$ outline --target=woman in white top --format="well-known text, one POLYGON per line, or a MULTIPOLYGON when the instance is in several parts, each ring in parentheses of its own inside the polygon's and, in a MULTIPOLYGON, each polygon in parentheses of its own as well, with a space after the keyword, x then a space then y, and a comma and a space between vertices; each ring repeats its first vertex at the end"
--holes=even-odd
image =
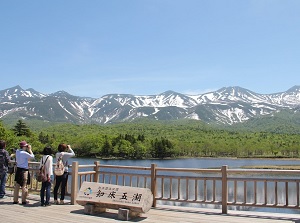
POLYGON ((54 204, 64 204, 65 191, 67 182, 68 180, 68 159, 71 157, 75 156, 75 154, 70 145, 63 144, 59 144, 58 148, 58 152, 56 154, 56 162, 61 157, 62 157, 62 161, 64 165, 65 169, 64 170, 64 174, 60 176, 55 175, 55 180, 56 182, 53 193, 54 193, 54 204), (58 190, 60 186, 61 184, 61 191, 60 198, 60 202, 58 202, 57 197, 58 190))
POLYGON ((51 177, 53 174, 53 157, 51 156, 52 154, 52 148, 50 147, 45 147, 43 151, 43 155, 40 161, 40 169, 43 164, 44 164, 44 169, 48 180, 44 182, 42 182, 42 186, 40 191, 41 205, 42 206, 49 206, 50 204, 51 185, 52 180, 51 177), (46 193, 46 200, 44 199, 45 195, 45 191, 46 193))

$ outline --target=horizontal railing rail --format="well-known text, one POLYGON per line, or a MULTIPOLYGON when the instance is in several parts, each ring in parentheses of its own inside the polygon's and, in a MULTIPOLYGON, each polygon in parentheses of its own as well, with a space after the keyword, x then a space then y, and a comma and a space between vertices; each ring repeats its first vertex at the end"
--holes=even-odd
POLYGON ((300 171, 296 170, 261 170, 245 169, 241 170, 237 169, 231 170, 230 169, 226 172, 229 174, 243 174, 244 176, 235 177, 231 176, 227 176, 227 183, 233 188, 229 193, 229 197, 228 205, 242 206, 255 207, 262 207, 298 209, 300 208, 299 186, 300 184, 300 171))
POLYGON ((71 165, 78 165, 79 172, 76 178, 78 178, 77 189, 73 188, 74 194, 79 189, 83 181, 88 180, 88 181, 106 183, 118 185, 144 187, 150 188, 154 196, 153 206, 155 207, 157 202, 162 202, 174 204, 178 202, 183 203, 207 204, 208 205, 222 206, 222 213, 227 213, 229 206, 260 207, 285 208, 300 209, 299 200, 300 171, 294 170, 271 170, 249 169, 230 169, 226 166, 214 169, 180 168, 170 168, 158 167, 154 164, 149 167, 127 166, 103 165, 96 161, 93 165, 79 165, 75 162, 71 165), (94 170, 89 170, 81 171, 81 169, 87 167, 94 170))
MULTIPOLYGON (((133 166, 101 165, 98 160, 94 164, 84 165, 80 165, 77 161, 68 166, 70 170, 67 190, 71 198, 71 203, 75 205, 77 193, 84 181, 95 182, 118 185, 149 188, 153 194, 153 208, 159 201, 162 204, 172 204, 176 205, 176 203, 214 205, 214 207, 222 207, 222 213, 227 213, 229 207, 233 206, 254 207, 263 208, 261 207, 276 208, 300 209, 300 171, 296 170, 272 170, 250 169, 230 169, 226 166, 214 169, 180 168, 172 168, 158 167, 153 163, 151 167, 133 166)), ((42 183, 37 182, 34 177, 38 170, 39 162, 30 162, 29 169, 32 178, 29 187, 29 191, 39 192, 42 183)), ((13 189, 14 183, 14 179, 13 175, 8 178, 7 186, 13 189)))
MULTIPOLYGON (((39 170, 40 162, 29 162, 28 165, 29 169, 30 183, 28 186, 28 189, 30 192, 38 194, 40 192, 41 186, 41 182, 39 182, 36 180, 36 176, 39 170)), ((15 180, 14 182, 15 176, 15 174, 9 174, 7 179, 6 186, 8 189, 13 190, 15 185, 15 180)), ((70 190, 71 192, 70 179, 69 182, 67 184, 66 191, 66 195, 71 195, 70 190)), ((52 190, 53 190, 55 183, 55 176, 53 179, 52 190)), ((11 162, 14 163, 14 161, 11 162)), ((55 166, 55 164, 52 165, 55 166)), ((70 167, 72 166, 70 165, 69 165, 70 167)), ((71 175, 71 173, 68 174, 71 175)))

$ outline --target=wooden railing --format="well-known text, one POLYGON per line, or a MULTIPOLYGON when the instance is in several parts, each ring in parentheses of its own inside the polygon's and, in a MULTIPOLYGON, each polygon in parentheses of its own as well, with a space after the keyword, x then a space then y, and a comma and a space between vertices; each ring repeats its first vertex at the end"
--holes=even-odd
MULTIPOLYGON (((35 177, 38 172, 39 168, 39 162, 29 162, 29 173, 31 178, 30 183, 28 186, 29 191, 39 192, 38 191, 40 190, 41 186, 41 184, 35 180, 35 177)), ((6 187, 12 189, 14 186, 14 174, 8 176, 7 183, 6 187)))
MULTIPOLYGON (((99 160, 90 165, 81 165, 77 162, 73 162, 70 166, 71 171, 70 174, 68 191, 70 192, 71 199, 71 203, 75 204, 78 191, 84 181, 105 183, 110 184, 128 186, 150 188, 153 194, 153 207, 157 206, 157 202, 174 205, 178 203, 212 205, 216 208, 222 208, 222 213, 227 213, 229 208, 234 206, 251 207, 264 207, 277 208, 300 209, 300 203, 299 187, 300 181, 300 171, 292 170, 269 170, 247 169, 228 169, 227 165, 216 169, 166 168, 158 167, 154 163, 150 167, 128 166, 100 165, 99 160)), ((41 184, 32 179, 32 185, 28 188, 33 191, 39 191, 41 184)), ((34 163, 31 164, 32 177, 37 170, 34 163)), ((13 186, 10 182, 8 186, 13 186)))
POLYGON ((226 173, 234 175, 243 174, 243 177, 237 177, 231 176, 227 177, 227 184, 233 189, 229 194, 231 198, 227 203, 228 205, 243 206, 266 207, 284 208, 295 209, 300 209, 299 194, 300 175, 298 170, 244 170, 236 169, 230 170, 230 169, 226 173), (239 184, 243 191, 239 193, 238 190, 239 186, 238 185, 239 184))
MULTIPOLYGON (((30 183, 28 186, 28 190, 31 192, 35 193, 39 193, 41 188, 41 183, 36 180, 36 175, 38 172, 40 163, 38 162, 29 162, 29 169, 30 179, 30 183)), ((7 188, 12 190, 13 189, 15 184, 14 180, 15 176, 13 173, 12 175, 8 175, 6 186, 7 188)), ((70 181, 67 185, 66 193, 67 195, 71 195, 70 191, 70 181)), ((54 183, 52 185, 53 188, 55 184, 55 180, 54 183)))

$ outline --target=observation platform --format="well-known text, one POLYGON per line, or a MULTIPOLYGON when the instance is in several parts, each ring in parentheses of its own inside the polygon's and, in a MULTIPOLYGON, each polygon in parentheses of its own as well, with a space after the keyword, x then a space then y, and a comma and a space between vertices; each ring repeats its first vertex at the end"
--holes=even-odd
MULTIPOLYGON (((251 222, 260 223, 284 223, 293 222, 300 223, 300 214, 275 213, 265 212, 239 211, 228 210, 228 214, 222 214, 220 209, 195 208, 174 206, 161 205, 157 205, 157 207, 150 209, 148 213, 143 214, 139 217, 130 220, 127 222, 156 223, 168 223, 172 222, 181 223, 214 223, 218 222, 223 223, 247 223, 251 222)), ((11 194, 8 194, 8 197, 4 199, 0 199, 0 216, 1 222, 17 223, 24 222, 32 222, 30 223, 41 222, 48 223, 60 222, 69 223, 67 222, 90 223, 98 223, 125 222, 118 219, 118 214, 117 210, 109 209, 107 212, 95 215, 86 215, 83 211, 83 206, 77 205, 71 205, 70 200, 66 200, 64 205, 53 205, 46 207, 40 207, 39 196, 30 194, 28 198, 29 204, 25 205, 13 204, 13 198, 11 194)), ((52 197, 50 201, 54 201, 52 197)))

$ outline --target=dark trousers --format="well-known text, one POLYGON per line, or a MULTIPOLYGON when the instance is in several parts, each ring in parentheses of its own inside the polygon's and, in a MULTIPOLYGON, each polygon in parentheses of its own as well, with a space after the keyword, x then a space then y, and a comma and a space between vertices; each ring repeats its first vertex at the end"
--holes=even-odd
POLYGON ((6 182, 7 178, 7 173, 3 171, 4 172, 0 173, 0 198, 4 197, 5 193, 6 182))
POLYGON ((45 204, 48 205, 50 200, 51 186, 51 181, 45 181, 47 182, 42 182, 42 185, 40 193, 41 203, 41 204, 45 204), (45 191, 46 193, 46 200, 44 199, 45 195, 45 191))
POLYGON ((61 191, 60 200, 64 200, 65 196, 66 187, 68 179, 68 172, 63 172, 65 173, 61 176, 56 176, 56 183, 54 189, 54 200, 57 200, 57 195, 59 187, 61 186, 61 191))

